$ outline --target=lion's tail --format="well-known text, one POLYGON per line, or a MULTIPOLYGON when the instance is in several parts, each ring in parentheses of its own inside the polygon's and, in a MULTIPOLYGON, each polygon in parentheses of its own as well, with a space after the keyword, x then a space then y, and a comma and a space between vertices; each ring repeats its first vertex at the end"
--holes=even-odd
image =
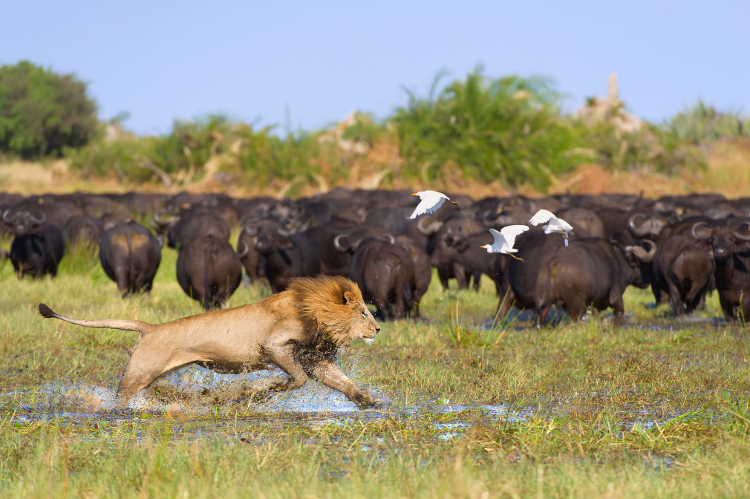
POLYGON ((142 335, 152 331, 153 325, 139 321, 111 319, 99 320, 83 320, 65 317, 54 312, 45 303, 40 303, 38 307, 39 313, 45 318, 53 318, 81 326, 93 328, 107 328, 123 330, 137 331, 142 335))

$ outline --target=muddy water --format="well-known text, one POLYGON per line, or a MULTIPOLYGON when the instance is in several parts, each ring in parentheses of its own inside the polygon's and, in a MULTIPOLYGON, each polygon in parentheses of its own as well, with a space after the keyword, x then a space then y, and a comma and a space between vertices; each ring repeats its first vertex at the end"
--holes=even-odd
MULTIPOLYGON (((116 428, 123 423, 155 418, 173 426, 177 434, 205 438, 237 425, 238 419, 232 415, 234 409, 245 415, 239 418, 240 423, 247 418, 271 415, 277 424, 301 424, 309 427, 356 424, 388 418, 437 420, 432 424, 435 438, 448 440, 460 437, 471 425, 463 416, 479 417, 489 423, 503 420, 512 422, 525 420, 533 414, 532 409, 516 410, 504 405, 473 406, 452 405, 445 399, 435 403, 375 411, 361 411, 342 394, 311 380, 302 389, 258 397, 257 387, 265 385, 270 379, 285 376, 280 370, 233 375, 220 374, 197 366, 190 366, 164 376, 133 399, 125 411, 114 411, 116 387, 58 383, 0 393, 0 418, 10 418, 12 424, 21 426, 40 421, 54 421, 61 425, 94 425, 97 431, 116 433, 116 428), (450 422, 441 422, 446 416, 450 422)), ((346 365, 349 376, 356 377, 358 364, 356 358, 346 365)))

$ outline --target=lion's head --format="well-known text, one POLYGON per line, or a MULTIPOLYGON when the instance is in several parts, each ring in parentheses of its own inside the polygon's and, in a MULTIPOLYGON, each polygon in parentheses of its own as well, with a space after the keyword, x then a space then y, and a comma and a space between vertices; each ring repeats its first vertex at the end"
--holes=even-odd
POLYGON ((312 332, 315 336, 322 337, 332 342, 337 346, 347 345, 352 339, 361 338, 370 343, 381 329, 364 302, 361 292, 357 284, 343 277, 320 276, 315 278, 301 278, 292 280, 289 289, 294 295, 299 311, 300 318, 308 331, 312 332))

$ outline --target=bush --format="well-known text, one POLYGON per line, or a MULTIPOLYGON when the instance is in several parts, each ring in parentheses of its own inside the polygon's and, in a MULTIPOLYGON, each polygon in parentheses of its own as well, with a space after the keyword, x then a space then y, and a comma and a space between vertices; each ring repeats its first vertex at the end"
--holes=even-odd
POLYGON ((80 147, 86 144, 97 129, 96 103, 86 95, 86 84, 76 79, 74 75, 60 75, 24 60, 16 65, 5 65, 0 68, 0 151, 28 159, 50 155, 60 156, 65 147, 80 147))
POLYGON ((700 101, 698 103, 673 117, 668 124, 668 128, 679 138, 689 141, 696 145, 717 140, 723 138, 741 137, 750 135, 750 116, 732 112, 723 113, 718 111, 711 105, 707 105, 700 101))
POLYGON ((246 123, 230 121, 219 115, 211 115, 192 121, 175 121, 169 135, 137 137, 129 133, 117 140, 108 140, 103 128, 94 141, 82 149, 65 151, 73 168, 79 170, 85 175, 103 178, 114 174, 121 179, 130 182, 160 181, 168 186, 186 184, 223 171, 231 180, 264 187, 275 180, 286 182, 297 179, 307 182, 314 181, 320 173, 319 163, 331 164, 336 159, 321 147, 311 134, 303 132, 289 132, 284 138, 272 134, 272 126, 257 131, 246 123))
POLYGON ((583 144, 593 152, 597 163, 607 169, 628 171, 647 170, 670 174, 675 173, 682 169, 696 170, 705 167, 705 162, 698 148, 675 134, 670 129, 645 123, 640 130, 633 132, 626 132, 607 122, 600 122, 588 127, 580 124, 583 144))
POLYGON ((552 176, 571 170, 580 162, 573 151, 577 144, 576 129, 560 115, 558 104, 560 97, 547 79, 512 76, 496 79, 484 77, 480 68, 469 74, 465 81, 456 80, 433 98, 440 75, 436 78, 431 94, 425 99, 410 93, 409 106, 397 109, 391 121, 395 126, 400 141, 401 153, 411 165, 421 170, 422 181, 427 182, 436 179, 436 168, 449 162, 458 165, 464 175, 488 182, 498 180, 509 186, 517 186, 526 182, 543 191, 549 184, 552 176))

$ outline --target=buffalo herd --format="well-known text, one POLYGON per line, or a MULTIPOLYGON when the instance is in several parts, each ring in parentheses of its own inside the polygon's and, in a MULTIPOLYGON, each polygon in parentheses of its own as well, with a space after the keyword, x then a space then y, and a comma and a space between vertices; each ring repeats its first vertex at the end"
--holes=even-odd
POLYGON ((613 308, 617 322, 623 319, 623 294, 627 286, 650 287, 657 303, 670 302, 678 317, 704 306, 707 293, 716 291, 727 322, 744 321, 750 312, 750 198, 728 199, 715 193, 668 196, 655 200, 632 194, 558 195, 535 199, 519 196, 489 197, 476 201, 465 195, 450 195, 456 204, 445 204, 434 213, 411 220, 407 218, 419 201, 407 191, 337 189, 297 201, 267 197, 233 198, 223 194, 90 194, 82 193, 34 196, 0 193, 0 237, 10 242, 9 252, 0 249, 0 256, 9 258, 18 277, 54 275, 66 249, 87 242, 98 245, 102 268, 124 296, 151 290, 164 244, 179 251, 176 274, 183 291, 207 310, 222 306, 241 283, 243 272, 251 282, 264 281, 275 294, 286 289, 293 278, 319 275, 346 276, 358 284, 366 301, 376 307, 379 319, 388 320, 419 317, 419 302, 428 289, 434 270, 444 289, 453 278, 460 288, 478 287, 483 274, 493 280, 498 298, 497 314, 502 318, 514 307, 532 311, 543 326, 552 307, 565 310, 574 321, 590 310, 613 308), (481 246, 493 243, 489 228, 499 230, 511 224, 526 224, 538 209, 549 209, 572 225, 569 244, 534 227, 516 238, 519 260, 504 254, 488 254, 481 246), (232 230, 240 231, 236 244, 229 243, 232 230))

